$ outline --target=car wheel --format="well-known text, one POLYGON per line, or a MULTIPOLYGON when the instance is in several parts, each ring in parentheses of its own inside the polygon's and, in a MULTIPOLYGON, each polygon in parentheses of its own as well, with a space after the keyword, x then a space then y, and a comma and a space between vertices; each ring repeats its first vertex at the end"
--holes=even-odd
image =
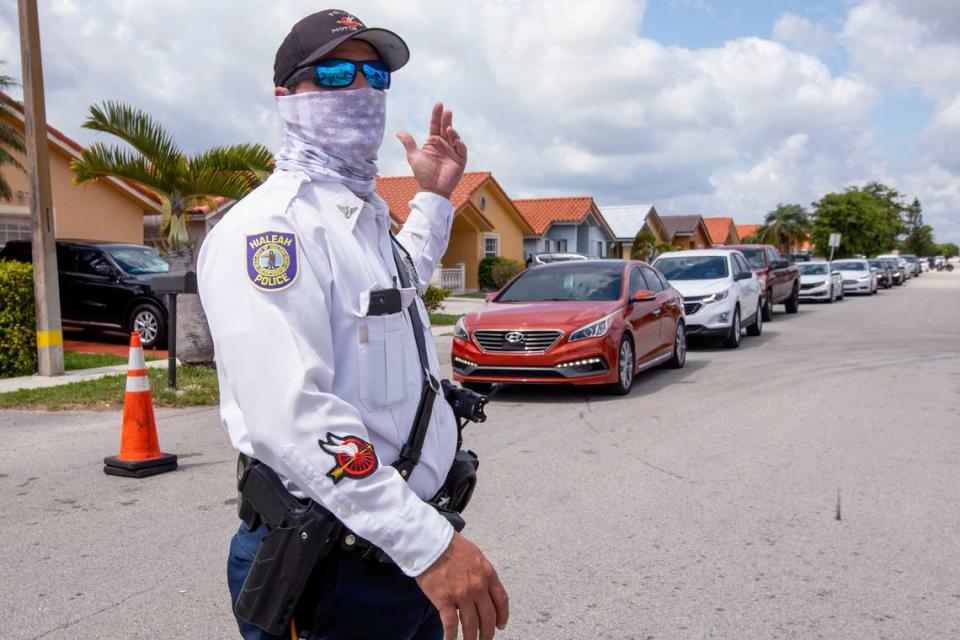
POLYGON ((682 322, 678 322, 676 327, 675 338, 673 346, 672 358, 666 363, 668 367, 674 369, 679 369, 684 367, 686 358, 687 346, 687 340, 685 326, 682 322))
POLYGON ((759 306, 754 320, 747 328, 747 334, 753 337, 757 337, 761 335, 763 326, 762 311, 759 306))
POLYGON ((740 345, 741 334, 742 328, 741 324, 740 309, 738 305, 735 309, 734 316, 731 325, 729 334, 724 338, 722 343, 724 347, 731 348, 738 348, 740 345))
POLYGON ((831 285, 826 303, 831 304, 834 302, 836 296, 835 295, 835 291, 833 287, 831 285))
POLYGON ((620 342, 618 351, 617 368, 617 381, 608 387, 609 392, 614 395, 625 395, 629 393, 633 383, 636 365, 633 344, 628 336, 624 335, 620 342))
POLYGON ((791 294, 785 303, 785 309, 787 314, 796 314, 799 309, 799 287, 795 284, 791 294))
POLYGON ((773 321, 773 300, 772 291, 768 291, 763 297, 763 303, 762 312, 764 321, 773 321))
POLYGON ((140 334, 141 343, 144 348, 152 348, 165 346, 167 334, 166 327, 166 322, 162 313, 158 307, 152 304, 144 303, 135 307, 129 316, 128 328, 129 332, 136 332, 140 334))

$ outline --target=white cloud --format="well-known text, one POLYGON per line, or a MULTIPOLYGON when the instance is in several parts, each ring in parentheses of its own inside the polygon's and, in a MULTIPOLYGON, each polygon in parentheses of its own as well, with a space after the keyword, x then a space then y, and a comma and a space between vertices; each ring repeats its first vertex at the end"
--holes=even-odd
MULTIPOLYGON (((471 170, 492 170, 510 193, 522 196, 585 192, 604 202, 655 201, 662 210, 694 210, 709 215, 731 214, 754 222, 779 201, 808 203, 825 191, 886 174, 879 157, 869 114, 891 86, 869 57, 898 58, 874 32, 905 38, 912 51, 923 51, 937 29, 924 26, 922 14, 904 20, 893 6, 870 2, 852 8, 841 39, 851 53, 856 73, 836 73, 812 52, 827 44, 824 27, 794 16, 781 18, 774 32, 778 41, 755 37, 732 40, 717 48, 669 47, 641 36, 645 3, 613 0, 588 5, 574 0, 468 0, 456 3, 428 0, 389 3, 355 0, 350 7, 369 24, 391 27, 408 39, 413 54, 410 64, 396 75, 388 106, 388 131, 406 128, 422 141, 431 103, 441 98, 456 111, 456 123, 470 146, 471 170)), ((163 3, 130 3, 124 0, 56 0, 41 6, 49 120, 86 143, 95 137, 80 127, 90 104, 115 97, 143 107, 167 124, 184 147, 193 150, 239 141, 279 142, 279 125, 273 107, 271 79, 274 50, 294 21, 316 7, 301 1, 274 2, 169 0, 163 3)), ((5 3, 0 9, 0 57, 12 61, 4 71, 19 75, 15 10, 5 3)), ((400 145, 389 135, 380 154, 383 174, 408 173, 400 145)), ((926 57, 921 82, 932 97, 938 81, 951 80, 950 63, 926 57)), ((948 163, 939 156, 934 164, 946 173, 935 174, 944 203, 950 198, 948 163)), ((930 125, 932 133, 950 125, 952 110, 930 125)), ((954 100, 944 92, 935 96, 945 110, 954 100)), ((933 46, 954 46, 940 39, 933 46)))
POLYGON ((788 12, 782 15, 774 25, 773 33, 774 39, 792 48, 812 54, 823 54, 833 49, 837 44, 835 35, 829 27, 823 24, 815 23, 803 17, 788 12))

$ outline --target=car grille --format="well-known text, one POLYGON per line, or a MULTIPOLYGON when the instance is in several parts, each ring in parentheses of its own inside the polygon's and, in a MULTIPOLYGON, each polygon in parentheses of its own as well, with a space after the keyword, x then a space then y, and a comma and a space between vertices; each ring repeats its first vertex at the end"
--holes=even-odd
POLYGON ((826 283, 823 282, 818 282, 814 283, 807 283, 801 284, 800 288, 803 290, 816 288, 826 283))
POLYGON ((702 303, 698 302, 684 302, 684 311, 685 315, 691 315, 696 313, 703 307, 702 303))
POLYGON ((857 281, 855 280, 851 280, 845 279, 844 281, 843 279, 843 284, 848 285, 853 285, 857 284, 857 281))
POLYGON ((537 369, 505 368, 501 369, 481 367, 468 374, 475 377, 508 378, 552 378, 563 379, 564 375, 560 372, 549 369, 537 369))
POLYGON ((563 331, 553 330, 474 330, 473 336, 478 345, 486 352, 514 352, 537 353, 544 352, 554 345, 563 336, 563 331), (509 334, 518 334, 522 335, 522 340, 511 342, 506 339, 509 334))

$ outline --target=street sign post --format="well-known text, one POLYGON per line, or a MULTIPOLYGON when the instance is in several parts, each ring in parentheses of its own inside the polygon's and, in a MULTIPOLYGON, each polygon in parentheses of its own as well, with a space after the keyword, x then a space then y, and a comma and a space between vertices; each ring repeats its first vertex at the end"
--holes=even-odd
POLYGON ((832 262, 835 250, 837 248, 840 246, 841 238, 841 233, 831 233, 829 237, 830 255, 830 261, 832 262))

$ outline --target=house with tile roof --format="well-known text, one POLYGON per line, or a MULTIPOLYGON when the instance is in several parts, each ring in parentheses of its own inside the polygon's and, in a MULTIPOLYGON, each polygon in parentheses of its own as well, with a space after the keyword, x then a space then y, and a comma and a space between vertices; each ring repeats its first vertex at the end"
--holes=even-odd
POLYGON ((668 241, 679 250, 684 250, 702 248, 708 248, 712 246, 709 232, 701 216, 695 214, 691 215, 667 216, 660 216, 668 237, 668 241))
MULTIPOLYGON (((524 238, 535 234, 533 229, 490 172, 467 172, 450 197, 455 211, 448 248, 441 261, 442 266, 434 276, 435 283, 454 290, 475 291, 479 289, 478 274, 479 263, 485 257, 501 256, 520 261, 524 261, 524 238)), ((410 214, 409 203, 420 189, 413 176, 397 177, 378 177, 377 193, 387 202, 393 221, 400 227, 410 214)))
POLYGON ((637 235, 644 230, 649 231, 655 239, 654 245, 668 242, 667 235, 659 215, 654 206, 647 204, 627 205, 605 206, 601 208, 602 214, 615 234, 614 246, 610 257, 626 259, 630 258, 634 241, 637 235))
MULTIPOLYGON (((161 207, 158 199, 151 192, 134 184, 112 177, 82 186, 73 184, 70 162, 80 156, 84 147, 48 124, 47 138, 54 219, 55 238, 63 238, 142 243, 144 239, 144 215, 160 213, 161 207)), ((30 186, 27 174, 16 166, 5 165, 0 170, 12 190, 11 201, 0 201, 0 247, 14 239, 31 240, 30 186)), ((22 105, 0 91, 0 117, 23 133, 25 129, 25 118, 22 105)), ((25 167, 28 163, 24 154, 13 152, 13 156, 25 167)))
POLYGON ((738 224, 736 225, 737 232, 740 238, 740 242, 744 242, 749 238, 755 235, 762 225, 758 224, 738 224))
POLYGON ((739 244, 741 240, 735 224, 732 218, 728 217, 703 218, 703 220, 709 233, 711 241, 714 246, 739 244))
POLYGON ((527 199, 515 199, 514 202, 535 233, 524 238, 524 251, 527 256, 539 253, 564 252, 574 252, 596 258, 609 257, 615 235, 591 196, 527 199))

